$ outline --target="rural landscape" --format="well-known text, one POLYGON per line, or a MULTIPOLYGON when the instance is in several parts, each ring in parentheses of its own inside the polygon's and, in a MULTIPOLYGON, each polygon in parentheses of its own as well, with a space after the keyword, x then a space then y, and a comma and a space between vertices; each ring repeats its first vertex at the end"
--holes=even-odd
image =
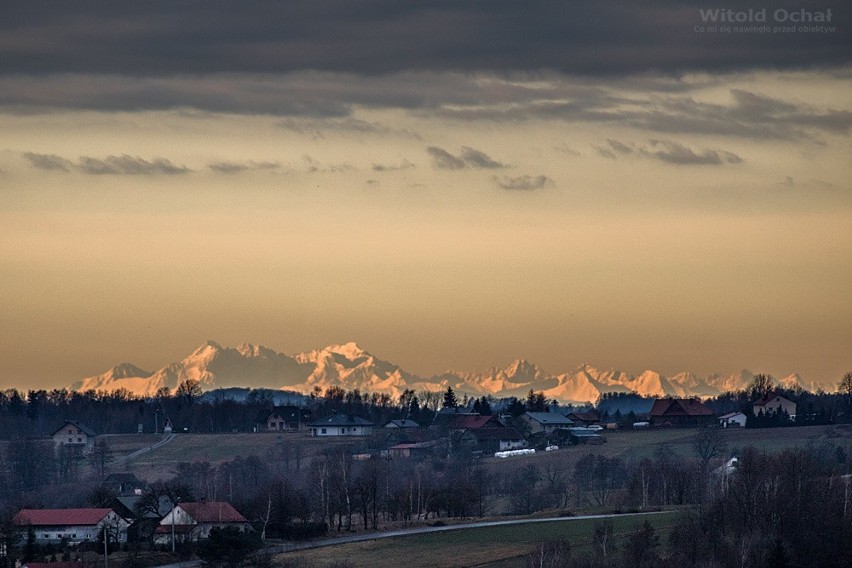
POLYGON ((204 391, 192 378, 149 398, 122 391, 4 391, 0 397, 0 422, 6 435, 2 456, 2 534, 7 565, 39 566, 45 562, 92 566, 150 567, 183 562, 233 566, 330 567, 398 566, 402 554, 409 566, 621 566, 844 565, 852 540, 852 371, 843 376, 835 393, 785 389, 767 375, 756 375, 745 388, 710 398, 645 397, 636 393, 607 393, 594 404, 563 404, 531 389, 525 398, 457 395, 451 386, 442 392, 405 390, 398 398, 334 386, 307 396, 279 389, 227 389, 204 391), (276 404, 275 397, 290 397, 290 404, 276 404))
POLYGON ((0 568, 852 568, 852 6, 839 0, 743 0, 736 6, 689 0, 634 2, 619 0, 80 0, 0 0, 0 568))

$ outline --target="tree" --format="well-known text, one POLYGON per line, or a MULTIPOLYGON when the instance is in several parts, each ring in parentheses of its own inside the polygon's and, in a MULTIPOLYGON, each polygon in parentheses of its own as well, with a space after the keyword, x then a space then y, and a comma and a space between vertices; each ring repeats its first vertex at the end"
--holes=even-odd
POLYGON ((713 458, 718 457, 724 454, 727 448, 725 439, 720 428, 713 426, 708 426, 700 429, 693 441, 693 448, 701 460, 703 468, 706 469, 708 464, 713 458))
POLYGON ((531 389, 528 393, 525 406, 527 411, 532 412, 545 412, 547 409, 547 401, 542 391, 537 393, 531 389))
POLYGON ((613 524, 611 520, 606 520, 595 525, 593 537, 593 546, 595 551, 603 560, 606 564, 608 556, 612 553, 615 548, 613 524))
POLYGON ((838 385, 839 392, 845 395, 846 399, 847 406, 852 406, 852 370, 844 374, 838 385))
POLYGON ((242 566, 248 555, 259 548, 261 544, 258 538, 252 534, 241 532, 237 527, 213 527, 210 531, 208 538, 200 543, 197 552, 198 556, 213 566, 224 566, 233 567, 242 566))
POLYGON ((95 442, 93 450, 89 457, 90 457, 90 462, 97 472, 102 481, 105 477, 107 466, 111 456, 111 450, 106 440, 102 438, 97 438, 95 442))
POLYGON ((762 374, 758 374, 753 377, 752 381, 747 389, 750 393, 752 399, 758 399, 768 394, 773 390, 774 386, 772 378, 768 375, 762 374))
POLYGON ((443 402, 442 406, 445 408, 456 408, 459 406, 454 392, 451 386, 448 387, 443 396, 443 402))
POLYGON ((560 540, 556 541, 538 542, 533 549, 527 554, 527 568, 561 568, 569 566, 571 551, 571 546, 567 540, 560 540))
POLYGON ((187 403, 192 404, 202 393, 201 387, 199 381, 192 379, 187 379, 179 384, 175 392, 175 396, 185 399, 187 403))
POLYGON ((625 565, 637 568, 653 568, 658 562, 659 558, 656 550, 659 546, 659 537, 655 533, 655 529, 646 519, 641 528, 628 536, 627 541, 624 547, 624 553, 625 565))

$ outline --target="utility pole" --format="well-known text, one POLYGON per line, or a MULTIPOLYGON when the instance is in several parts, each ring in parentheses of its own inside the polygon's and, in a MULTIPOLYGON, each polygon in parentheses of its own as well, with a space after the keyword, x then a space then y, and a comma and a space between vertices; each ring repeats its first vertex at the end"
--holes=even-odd
POLYGON ((108 532, 106 522, 103 526, 104 554, 105 568, 108 568, 108 532))

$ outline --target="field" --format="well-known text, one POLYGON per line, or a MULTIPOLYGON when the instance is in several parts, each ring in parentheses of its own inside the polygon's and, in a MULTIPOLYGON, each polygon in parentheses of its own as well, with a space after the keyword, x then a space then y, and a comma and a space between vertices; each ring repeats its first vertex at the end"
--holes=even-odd
MULTIPOLYGON (((160 448, 147 452, 119 467, 122 471, 131 471, 141 478, 151 480, 169 476, 177 463, 205 461, 215 464, 242 456, 256 455, 264 458, 279 459, 287 452, 293 460, 298 445, 300 457, 307 459, 329 447, 358 443, 359 439, 312 438, 308 433, 231 433, 227 434, 178 434, 172 442, 160 448)), ((653 456, 655 452, 664 449, 670 453, 686 456, 694 456, 692 444, 695 434, 694 429, 656 429, 640 431, 616 431, 606 432, 607 443, 599 446, 573 447, 545 454, 501 460, 489 457, 482 460, 483 464, 495 471, 504 470, 506 465, 513 467, 534 463, 545 466, 549 463, 564 464, 586 453, 602 454, 608 457, 618 457, 631 461, 653 456)), ((831 426, 812 426, 810 427, 762 429, 730 429, 721 431, 730 452, 750 446, 769 452, 850 436, 850 431, 831 426)), ((150 446, 161 438, 154 435, 115 435, 106 437, 115 458, 150 446)))
MULTIPOLYGON (((572 555, 583 556, 592 554, 592 538, 595 526, 600 520, 570 519, 565 521, 470 529, 390 538, 282 554, 273 559, 274 565, 285 566, 289 564, 323 568, 344 560, 354 568, 389 568, 404 565, 408 568, 441 566, 451 568, 479 566, 495 568, 511 568, 525 566, 525 556, 535 544, 544 541, 566 540, 571 544, 572 555)), ((613 527, 617 542, 648 520, 654 526, 661 543, 665 543, 668 532, 675 526, 681 513, 669 512, 656 515, 613 518, 613 527)))

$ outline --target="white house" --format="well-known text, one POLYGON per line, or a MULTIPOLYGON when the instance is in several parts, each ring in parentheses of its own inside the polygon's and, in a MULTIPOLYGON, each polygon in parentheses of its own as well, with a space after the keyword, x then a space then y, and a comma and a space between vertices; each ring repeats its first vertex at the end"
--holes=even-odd
POLYGON ((783 412, 787 414, 791 420, 795 420, 797 406, 796 403, 779 394, 768 393, 754 403, 753 410, 755 417, 764 414, 777 414, 783 412))
POLYGON ((226 502, 203 501, 182 503, 177 505, 160 521, 159 525, 155 530, 155 542, 159 544, 169 544, 173 535, 178 542, 193 541, 207 538, 212 528, 235 527, 244 532, 251 530, 248 520, 236 510, 233 506, 226 502))
POLYGON ((374 424, 369 421, 356 416, 341 414, 334 414, 330 416, 310 424, 311 432, 314 437, 327 436, 363 436, 371 434, 374 424))
POLYGON ((735 427, 745 427, 746 423, 746 415, 742 412, 733 412, 721 416, 718 418, 720 426, 724 428, 735 427))
POLYGON ((92 450, 94 446, 94 442, 97 435, 95 432, 86 426, 76 421, 66 421, 62 426, 53 432, 52 436, 54 443, 58 446, 65 446, 79 448, 84 452, 88 452, 92 450))
POLYGON ((75 544, 88 541, 97 542, 100 532, 106 527, 111 539, 115 539, 119 542, 126 542, 128 522, 117 514, 112 508, 81 508, 79 509, 23 509, 17 513, 13 520, 14 524, 25 529, 30 527, 34 530, 35 540, 37 544, 59 543, 64 540, 71 544, 75 544))

